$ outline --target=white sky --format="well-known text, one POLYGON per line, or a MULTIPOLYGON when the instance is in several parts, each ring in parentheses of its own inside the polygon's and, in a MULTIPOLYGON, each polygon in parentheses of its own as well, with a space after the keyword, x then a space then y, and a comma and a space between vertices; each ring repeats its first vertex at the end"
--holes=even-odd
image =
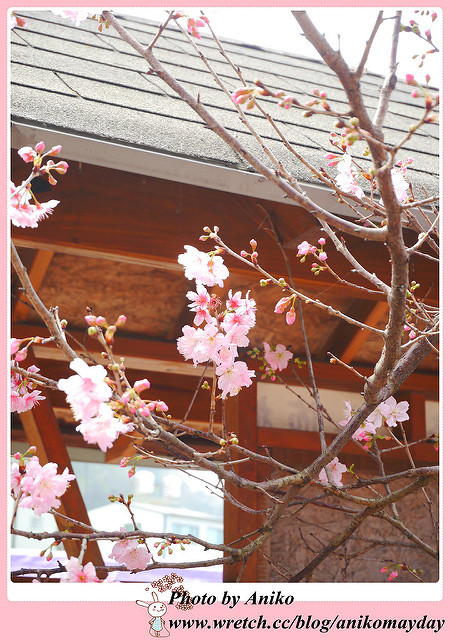
MULTIPOLYGON (((217 35, 251 43, 269 48, 317 58, 318 54, 302 35, 299 25, 291 14, 291 8, 212 8, 204 7, 204 12, 208 17, 217 35)), ((333 48, 338 48, 339 44, 344 57, 351 66, 356 66, 372 29, 379 9, 370 8, 314 8, 307 11, 319 30, 325 34, 333 48)), ((413 73, 417 80, 424 82, 425 73, 430 73, 432 86, 441 86, 441 53, 436 53, 427 57, 422 70, 417 67, 421 59, 413 60, 412 56, 416 54, 420 55, 431 47, 411 33, 401 33, 400 38, 401 53, 397 76, 402 80, 407 73, 413 73)), ((384 75, 387 68, 390 49, 390 37, 392 30, 392 20, 386 20, 379 31, 367 64, 368 70, 384 75)), ((431 26, 433 40, 440 49, 442 45, 442 12, 437 8, 438 18, 432 25, 430 17, 414 14, 414 10, 406 9, 403 14, 402 23, 407 25, 410 19, 415 19, 421 26, 422 33, 431 26)), ((137 8, 125 7, 122 12, 162 21, 168 16, 165 8, 137 8)), ((189 16, 200 17, 200 9, 189 8, 184 11, 189 16)), ((396 10, 387 8, 384 16, 393 16, 396 10)), ((435 10, 427 8, 431 13, 435 10)))

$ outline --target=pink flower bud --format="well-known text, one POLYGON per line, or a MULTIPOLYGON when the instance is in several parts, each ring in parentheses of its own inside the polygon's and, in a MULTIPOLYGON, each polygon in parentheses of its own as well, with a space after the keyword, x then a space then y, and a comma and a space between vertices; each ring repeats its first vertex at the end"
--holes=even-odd
POLYGON ((406 76, 405 78, 408 85, 416 86, 417 84, 417 82, 415 80, 413 75, 411 74, 406 74, 406 76))
POLYGON ((116 328, 117 327, 121 327, 124 326, 127 321, 127 317, 124 315, 120 315, 117 319, 115 323, 116 328))
POLYGON ((140 393, 146 389, 150 388, 151 385, 148 379, 143 379, 135 382, 133 387, 136 392, 140 393))
POLYGON ((130 457, 123 457, 120 462, 120 466, 123 468, 127 466, 131 459, 130 457))
POLYGON ((61 145, 57 145, 53 147, 52 147, 49 153, 49 155, 56 155, 60 153, 62 149, 62 147, 61 145))
POLYGON ((22 148, 18 150, 18 155, 21 157, 24 162, 29 163, 27 162, 32 162, 36 156, 36 154, 34 150, 30 147, 22 147, 22 148))
POLYGON ((425 79, 428 85, 428 82, 429 84, 431 78, 429 74, 426 74, 425 79))
POLYGON ((321 238, 318 240, 318 244, 322 245, 323 246, 326 242, 325 238, 321 237, 323 238, 321 238))
POLYGON ((19 348, 22 341, 22 340, 14 338, 11 338, 10 341, 10 355, 14 355, 17 351, 19 348))
POLYGON ((324 262, 325 261, 327 260, 327 253, 325 252, 320 252, 318 256, 319 259, 324 262))
POLYGON ((411 97, 416 98, 418 98, 420 94, 419 93, 415 88, 411 93, 411 97))
POLYGON ((24 347, 24 348, 16 352, 15 356, 15 360, 18 362, 20 362, 26 359, 27 355, 27 347, 24 347))
POLYGON ((289 297, 282 297, 277 303, 274 310, 275 313, 283 313, 284 310, 286 306, 289 302, 291 298, 289 297))
POLYGON ((85 318, 86 323, 87 321, 88 326, 94 326, 96 323, 96 316, 94 315, 86 315, 85 318))
POLYGON ((37 153, 41 153, 44 151, 45 147, 45 145, 43 141, 41 141, 35 146, 35 150, 37 153))
POLYGON ((292 325, 294 323, 296 316, 295 310, 292 307, 286 314, 286 322, 288 325, 292 325))

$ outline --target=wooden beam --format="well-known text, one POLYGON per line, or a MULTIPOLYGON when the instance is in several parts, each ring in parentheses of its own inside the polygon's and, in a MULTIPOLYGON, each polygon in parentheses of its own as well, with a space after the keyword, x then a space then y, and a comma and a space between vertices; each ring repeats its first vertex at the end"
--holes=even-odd
MULTIPOLYGON (((158 268, 181 269, 176 260, 185 243, 195 243, 204 226, 218 225, 223 241, 239 251, 247 246, 250 238, 258 240, 258 250, 262 264, 269 265, 273 275, 286 277, 285 265, 277 246, 256 221, 237 210, 235 195, 192 185, 183 185, 182 191, 177 183, 89 165, 80 164, 77 171, 69 171, 58 184, 58 193, 61 203, 54 215, 36 229, 13 228, 13 238, 18 246, 69 252, 77 255, 103 257, 112 260, 122 260, 158 268), (131 208, 141 213, 133 218, 133 224, 127 224, 123 214, 131 208), (98 193, 102 194, 100 207, 98 193)), ((300 237, 311 228, 311 216, 297 206, 271 202, 270 206, 276 217, 278 227, 284 238, 300 237)), ((372 251, 367 251, 367 244, 348 236, 346 243, 349 250, 372 272, 385 281, 389 281, 390 274, 388 253, 384 245, 371 243, 372 251)), ((295 247, 288 250, 292 263, 293 275, 298 287, 318 291, 331 286, 336 293, 349 294, 349 289, 326 272, 317 278, 312 275, 309 268, 295 259, 295 247)), ((438 265, 414 255, 412 262, 420 275, 421 291, 428 292, 428 301, 436 300, 438 293, 438 265)), ((343 276, 349 272, 348 261, 331 246, 326 250, 334 270, 343 276)), ((13 170, 20 180, 26 169, 15 153, 12 160, 13 170)), ((352 288, 351 297, 378 299, 379 295, 352 288)), ((233 271, 249 274, 254 271, 231 259, 229 266, 233 271)), ((267 208, 266 201, 248 197, 249 211, 261 202, 267 208)), ((355 272, 350 277, 356 284, 367 285, 366 281, 355 272)))
MULTIPOLYGON (((36 292, 38 292, 54 254, 53 251, 42 249, 38 249, 35 256, 31 267, 28 272, 29 277, 36 292)), ((21 322, 25 321, 29 314, 30 308, 27 303, 27 299, 24 293, 21 292, 14 306, 12 317, 13 322, 21 322)))
MULTIPOLYGON (((339 358, 348 364, 352 362, 356 355, 370 335, 370 331, 362 329, 356 328, 353 337, 346 346, 339 358)), ((363 322, 369 326, 376 327, 386 314, 388 311, 388 304, 384 301, 379 301, 375 303, 363 322)))
MULTIPOLYGON (((291 429, 258 427, 258 442, 260 447, 268 446, 268 448, 280 450, 296 450, 310 452, 315 454, 320 452, 320 446, 318 433, 311 431, 302 431, 291 429)), ((432 444, 425 443, 413 446, 411 452, 415 460, 425 464, 437 464, 439 455, 435 450, 432 444)), ((361 457, 363 455, 360 448, 351 440, 343 449, 343 453, 356 457, 361 457)), ((389 453, 389 458, 397 461, 402 460, 408 463, 404 449, 397 449, 389 453)), ((378 445, 381 450, 396 446, 390 441, 383 441, 379 440, 378 445)), ((335 434, 326 433, 325 438, 328 445, 335 438, 335 434)), ((385 456, 383 459, 388 460, 385 456)))
MULTIPOLYGON (((256 407, 257 400, 255 384, 250 387, 243 389, 238 395, 227 399, 225 408, 227 431, 235 433, 241 445, 251 450, 256 450, 257 446, 256 407)), ((262 523, 260 515, 245 511, 225 499, 224 506, 224 543, 228 544, 258 529, 262 523)), ((240 582, 258 582, 258 558, 254 553, 248 560, 243 568, 241 563, 230 565, 224 565, 223 582, 236 582, 239 576, 240 582)), ((260 500, 257 493, 226 483, 226 489, 237 500, 251 509, 258 510, 260 506, 260 500)), ((254 461, 249 461, 244 463, 240 463, 236 472, 251 480, 258 480, 258 464, 254 461)), ((243 541, 236 546, 245 546, 254 536, 243 541)))
MULTIPOLYGON (((170 343, 119 336, 115 339, 114 348, 115 355, 125 357, 125 365, 130 370, 193 377, 198 378, 201 372, 200 366, 194 368, 192 364, 183 360, 174 343, 170 343)), ((361 392, 362 388, 361 381, 350 371, 338 365, 327 362, 314 361, 314 369, 317 382, 320 388, 361 392)), ((404 383, 402 390, 425 392, 427 399, 438 399, 439 379, 435 373, 414 372, 404 383)), ((14 324, 12 328, 12 336, 19 338, 42 335, 47 335, 46 329, 40 325, 22 324, 14 324)), ((34 346, 36 356, 43 360, 65 361, 65 357, 58 348, 51 344, 34 346)), ((100 343, 92 338, 88 338, 86 345, 89 351, 101 362, 100 354, 101 350, 100 343)), ((81 343, 86 335, 82 331, 73 330, 69 333, 81 343)), ((371 368, 366 366, 358 366, 358 371, 365 376, 370 376, 372 372, 371 368)), ((290 384, 298 384, 296 378, 288 372, 283 372, 286 381, 290 384)), ((81 352, 75 343, 68 338, 69 342, 76 352, 81 352)), ((308 375, 301 370, 300 374, 302 378, 308 375)), ((207 378, 212 375, 207 372, 207 378)))

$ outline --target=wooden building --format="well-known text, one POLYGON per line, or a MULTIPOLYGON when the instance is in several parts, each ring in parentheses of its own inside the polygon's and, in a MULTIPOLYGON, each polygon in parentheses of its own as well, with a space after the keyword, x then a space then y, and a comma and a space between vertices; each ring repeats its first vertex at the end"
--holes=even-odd
MULTIPOLYGON (((176 352, 176 339, 193 318, 187 307, 186 292, 192 289, 176 259, 186 244, 207 250, 198 240, 204 226, 219 226, 222 238, 237 251, 249 249, 249 239, 256 238, 261 262, 275 275, 287 277, 283 256, 273 237, 277 233, 291 262, 297 288, 372 326, 384 327, 388 308, 383 297, 349 287, 326 273, 314 277, 309 266, 295 259, 297 245, 304 240, 317 241, 321 230, 301 207, 289 203, 273 185, 262 179, 197 118, 193 112, 155 76, 147 74, 147 63, 119 39, 112 29, 98 34, 95 22, 86 21, 78 28, 46 11, 20 11, 29 24, 12 32, 11 57, 12 176, 17 185, 29 172, 14 150, 43 140, 48 148, 59 143, 70 168, 53 189, 43 181, 35 189, 42 202, 52 198, 61 200, 53 215, 35 229, 13 228, 12 236, 36 289, 47 307, 57 305, 67 322, 74 349, 80 342, 99 357, 99 343, 87 336, 84 315, 88 306, 112 322, 123 312, 129 319, 115 340, 115 353, 124 357, 131 379, 150 378, 153 394, 166 402, 174 419, 183 417, 197 384, 198 372, 176 352)), ((331 401, 338 419, 349 393, 361 394, 361 381, 348 370, 329 363, 329 351, 366 375, 379 357, 381 339, 307 305, 305 318, 318 386, 331 401)), ((244 447, 267 447, 284 462, 301 467, 319 452, 318 435, 302 422, 302 411, 281 425, 265 420, 264 400, 271 391, 261 382, 239 393, 229 420, 244 447)), ((329 101, 341 108, 345 96, 334 75, 320 62, 231 41, 223 43, 250 82, 257 74, 269 86, 304 96, 314 85, 327 92, 329 101)), ((162 62, 256 154, 260 150, 180 32, 170 26, 161 36, 156 52, 162 62)), ((60 392, 48 391, 48 398, 31 412, 13 418, 13 440, 37 443, 41 458, 68 465, 67 446, 88 447, 77 431, 69 408, 60 392)), ((260 288, 258 274, 226 257, 231 274, 224 289, 251 291, 257 303, 258 321, 250 336, 252 345, 261 348, 263 342, 288 344, 296 356, 304 357, 304 345, 299 330, 287 326, 283 315, 272 313, 280 292, 272 287, 260 288)), ((435 355, 430 355, 407 381, 398 397, 408 399, 413 408, 407 430, 417 440, 437 430, 438 371, 435 355)), ((329 146, 330 119, 318 117, 303 120, 298 112, 272 109, 289 141, 319 167, 329 146)), ((438 187, 438 126, 429 124, 403 151, 415 157, 408 174, 417 194, 435 194, 438 187)), ((290 155, 260 115, 250 115, 274 153, 319 203, 333 212, 343 212, 337 198, 290 155)), ((405 84, 398 82, 386 123, 386 141, 395 142, 423 112, 405 84)), ((42 323, 24 299, 13 276, 12 336, 43 335, 42 323)), ((389 279, 388 251, 382 246, 361 243, 349 236, 344 239, 355 256, 383 280, 389 279)), ((438 264, 416 256, 411 261, 411 278, 420 282, 420 296, 436 305, 439 292, 438 264)), ((45 375, 55 379, 68 376, 67 361, 52 344, 33 347, 33 357, 45 375)), ((257 517, 225 507, 225 541, 233 540, 254 527, 257 517)), ((207 36, 199 45, 221 74, 231 92, 239 85, 207 36)), ((123 23, 142 43, 149 43, 158 25, 141 19, 123 17, 123 23)), ((329 262, 340 277, 362 285, 363 281, 328 243, 329 262)), ((370 110, 375 108, 382 78, 370 73, 363 78, 363 92, 370 110)), ((87 517, 75 485, 64 499, 64 509, 81 520, 87 517)), ((204 427, 208 412, 207 395, 197 398, 187 424, 204 427)), ((341 457, 369 471, 370 463, 354 444, 348 444, 341 457)), ((424 443, 415 447, 416 464, 434 463, 437 455, 432 445, 424 443)), ((242 578, 248 581, 275 580, 252 559, 242 578)), ((120 439, 104 456, 105 463, 117 463, 127 451, 127 439, 120 439)), ((242 490, 234 495, 251 507, 262 501, 242 490)), ((392 468, 404 468, 404 453, 392 454, 392 468)), ((235 580, 239 568, 226 568, 224 580, 235 580)), ((257 468, 248 470, 257 479, 257 468)))

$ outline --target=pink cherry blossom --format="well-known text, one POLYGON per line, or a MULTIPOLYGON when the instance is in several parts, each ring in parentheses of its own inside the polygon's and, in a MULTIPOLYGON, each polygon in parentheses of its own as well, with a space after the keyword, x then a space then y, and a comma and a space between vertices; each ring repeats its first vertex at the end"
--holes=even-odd
POLYGON ((224 264, 221 256, 210 256, 189 245, 185 245, 186 253, 178 255, 178 262, 185 267, 185 277, 188 279, 195 279, 196 283, 208 286, 212 286, 216 285, 223 286, 223 280, 229 276, 229 272, 227 268, 224 264))
POLYGON ((223 364, 217 367, 216 372, 219 377, 217 383, 222 392, 222 398, 224 398, 228 395, 232 396, 237 395, 243 386, 247 387, 252 384, 251 378, 255 376, 255 372, 253 370, 249 370, 246 363, 241 361, 237 361, 229 365, 223 364))
MULTIPOLYGON (((38 404, 40 400, 44 400, 45 396, 41 395, 40 390, 36 389, 36 385, 32 380, 27 378, 23 375, 17 374, 11 372, 11 386, 10 390, 11 410, 20 413, 28 411, 38 404)), ((27 370, 30 373, 35 373, 39 372, 39 368, 32 364, 27 370)))
MULTIPOLYGON (((139 541, 136 539, 124 539, 115 544, 109 557, 110 558, 121 564, 125 564, 128 570, 145 569, 150 561, 152 557, 149 551, 143 545, 139 545, 139 541)), ((121 531, 126 532, 125 528, 121 527, 121 531)))
POLYGON ((32 147, 26 146, 18 150, 18 155, 27 163, 32 162, 36 156, 36 152, 32 147))
POLYGON ((98 413, 95 417, 85 418, 76 428, 83 436, 84 440, 90 444, 97 444, 104 453, 113 443, 121 433, 126 433, 133 430, 133 426, 125 423, 115 417, 111 408, 105 404, 100 404, 98 413))
POLYGON ((27 228, 36 228, 41 220, 45 218, 52 213, 54 207, 58 205, 60 201, 52 200, 46 203, 29 204, 31 196, 28 190, 18 190, 12 182, 11 184, 11 196, 10 200, 9 213, 12 224, 18 227, 27 228))
POLYGON ((380 410, 382 414, 386 421, 386 424, 391 427, 395 427, 398 422, 403 422, 409 420, 409 417, 407 413, 409 407, 409 403, 407 401, 403 401, 398 403, 392 395, 385 401, 380 405, 380 410))
POLYGON ((376 427, 371 423, 366 421, 356 430, 352 437, 358 441, 365 441, 367 442, 371 440, 376 433, 376 427))
POLYGON ((345 153, 342 159, 337 166, 338 174, 336 177, 336 183, 340 189, 346 193, 352 194, 361 199, 364 195, 364 193, 357 183, 355 176, 352 169, 352 159, 349 153, 345 153))
POLYGON ((313 248, 308 241, 303 241, 302 243, 297 246, 298 250, 297 257, 301 255, 303 255, 301 256, 307 255, 311 252, 313 248))
POLYGON ((76 420, 85 420, 94 417, 99 413, 100 405, 109 400, 112 394, 111 388, 106 384, 105 379, 107 375, 106 369, 100 365, 90 366, 80 358, 76 358, 68 366, 78 374, 66 379, 60 379, 58 382, 58 388, 66 393, 66 400, 70 404, 76 420))
POLYGON ((285 369, 289 361, 293 357, 293 353, 288 350, 283 344, 276 344, 275 350, 271 350, 270 345, 266 342, 263 343, 265 350, 264 357, 266 361, 275 372, 277 370, 281 371, 285 369))
POLYGON ((194 324, 197 326, 201 325, 204 321, 211 322, 212 318, 209 308, 211 303, 211 298, 205 286, 197 283, 196 292, 187 292, 186 297, 192 301, 188 306, 191 310, 196 312, 194 319, 194 324))
POLYGON ((77 558, 71 557, 65 564, 66 573, 61 574, 60 582, 79 583, 100 582, 98 577, 97 577, 95 568, 92 562, 90 562, 83 566, 77 558))
POLYGON ((327 257, 327 253, 323 251, 318 254, 318 259, 322 261, 326 261, 328 256, 327 257))
POLYGON ((52 13, 65 19, 70 19, 78 27, 82 22, 96 13, 96 9, 80 9, 76 10, 64 9, 58 9, 54 8, 56 9, 51 9, 52 13))
POLYGON ((56 463, 49 462, 42 467, 37 457, 33 457, 28 462, 26 466, 25 473, 22 477, 20 483, 20 488, 22 495, 19 503, 21 507, 33 509, 35 515, 39 516, 53 508, 58 508, 61 504, 58 498, 64 494, 68 487, 70 481, 76 477, 65 468, 62 474, 57 474, 57 467, 56 463))
POLYGON ((21 27, 23 28, 27 26, 27 24, 26 20, 21 17, 18 16, 13 13, 11 13, 10 18, 10 29, 14 29, 16 27, 21 27))
POLYGON ((194 37, 198 39, 201 39, 200 33, 199 33, 198 29, 205 26, 205 21, 202 19, 187 18, 187 29, 190 34, 194 37))
MULTIPOLYGON (((347 468, 345 464, 340 463, 336 456, 326 467, 328 468, 331 474, 331 477, 336 486, 340 487, 343 486, 341 479, 342 479, 342 474, 346 472, 347 468)), ((328 484, 328 481, 325 469, 322 469, 319 474, 319 481, 325 484, 328 484)))
POLYGON ((344 411, 344 420, 340 421, 339 424, 341 426, 346 426, 347 424, 350 420, 353 414, 353 410, 350 401, 344 401, 345 408, 344 411))
POLYGON ((181 355, 183 355, 185 359, 192 359, 195 366, 202 361, 197 349, 199 342, 199 330, 189 326, 190 325, 185 325, 182 330, 183 335, 177 339, 177 348, 181 355))

